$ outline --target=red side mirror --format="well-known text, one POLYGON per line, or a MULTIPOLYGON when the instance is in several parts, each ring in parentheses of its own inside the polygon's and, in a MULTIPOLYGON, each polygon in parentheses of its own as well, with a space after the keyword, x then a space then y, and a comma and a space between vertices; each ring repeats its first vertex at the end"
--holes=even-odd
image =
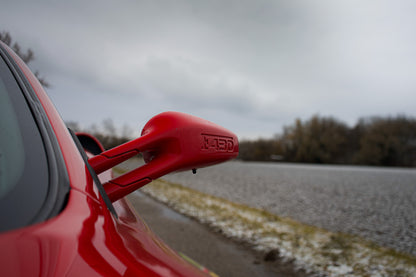
POLYGON ((238 140, 236 135, 224 128, 206 120, 179 112, 166 112, 153 117, 143 128, 141 137, 104 152, 90 159, 89 163, 98 174, 134 156, 139 153, 143 154, 146 164, 112 180, 103 185, 112 203, 155 179, 172 172, 201 168, 226 161, 236 157, 238 153, 238 140))

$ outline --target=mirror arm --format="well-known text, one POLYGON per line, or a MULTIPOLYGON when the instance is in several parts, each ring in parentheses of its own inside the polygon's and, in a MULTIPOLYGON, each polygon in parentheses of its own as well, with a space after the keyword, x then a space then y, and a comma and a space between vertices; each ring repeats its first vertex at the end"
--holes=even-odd
POLYGON ((140 153, 136 150, 131 150, 126 152, 115 156, 109 156, 104 153, 105 154, 100 154, 89 159, 88 161, 93 168, 97 175, 98 174, 99 174, 135 156, 139 154, 140 153))
POLYGON ((151 162, 124 174, 104 184, 103 185, 106 192, 111 201, 113 202, 117 200, 147 184, 158 178, 178 169, 174 166, 178 158, 174 156, 170 157, 164 156, 159 158, 155 159, 151 162))
POLYGON ((91 158, 88 161, 93 168, 97 175, 133 157, 148 148, 151 143, 158 138, 154 137, 152 139, 145 135, 140 137, 103 152, 102 153, 91 158))
POLYGON ((146 164, 111 180, 103 185, 106 192, 112 202, 117 200, 158 178, 171 172, 187 170, 194 170, 229 160, 238 156, 238 140, 236 135, 224 128, 206 120, 186 114, 175 112, 165 112, 154 117, 143 127, 142 136, 94 156, 87 160, 97 175, 141 153, 146 164))

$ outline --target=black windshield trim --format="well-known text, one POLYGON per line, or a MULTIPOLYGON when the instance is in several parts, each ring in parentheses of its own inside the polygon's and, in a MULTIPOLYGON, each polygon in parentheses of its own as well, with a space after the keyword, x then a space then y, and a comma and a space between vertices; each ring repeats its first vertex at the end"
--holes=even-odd
POLYGON ((80 153, 89 172, 94 182, 100 193, 100 194, 108 209, 116 218, 118 218, 117 214, 113 206, 111 201, 108 196, 103 186, 94 170, 88 161, 88 157, 82 145, 74 131, 69 128, 68 129, 80 153))

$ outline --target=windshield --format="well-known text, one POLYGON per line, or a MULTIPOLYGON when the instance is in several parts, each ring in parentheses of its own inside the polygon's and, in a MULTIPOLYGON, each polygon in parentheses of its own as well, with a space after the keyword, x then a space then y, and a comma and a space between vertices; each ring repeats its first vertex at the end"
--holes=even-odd
POLYGON ((7 89, 2 79, 0 79, 0 129, 1 133, 0 138, 0 199, 4 197, 8 192, 16 186, 23 173, 24 163, 24 154, 23 149, 24 149, 22 137, 14 109, 10 100, 7 89))
POLYGON ((47 196, 49 183, 48 166, 44 145, 36 123, 19 86, 4 60, 0 58, 0 211, 0 231, 8 230, 28 225, 35 221, 37 216, 43 205, 47 196))

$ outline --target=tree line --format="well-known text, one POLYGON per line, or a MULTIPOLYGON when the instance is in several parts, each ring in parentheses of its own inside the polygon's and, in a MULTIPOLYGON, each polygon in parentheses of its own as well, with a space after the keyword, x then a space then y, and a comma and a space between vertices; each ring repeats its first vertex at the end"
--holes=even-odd
POLYGON ((132 135, 133 131, 125 124, 121 129, 117 128, 112 120, 108 118, 102 121, 101 125, 94 124, 86 128, 82 128, 77 122, 66 122, 67 127, 71 129, 75 132, 83 132, 88 133, 92 135, 98 139, 102 144, 106 150, 107 150, 124 143, 132 139, 132 135))
MULTIPOLYGON (((239 159, 246 161, 278 161, 300 163, 333 164, 416 167, 416 119, 404 116, 361 118, 353 128, 332 117, 323 117, 316 115, 305 121, 298 119, 291 125, 284 127, 282 133, 270 139, 246 140, 240 141, 239 159)), ((115 127, 112 119, 105 119, 100 126, 92 125, 85 129, 80 128, 78 124, 74 122, 67 123, 68 127, 76 131, 87 132, 98 138, 107 150, 128 141, 132 138, 132 130, 126 125, 119 129, 115 127)))
POLYGON ((245 140, 241 141, 239 159, 249 161, 279 161, 305 163, 370 165, 379 166, 393 166, 416 167, 416 119, 404 116, 361 118, 355 126, 351 127, 332 117, 323 117, 316 115, 305 121, 298 119, 292 124, 283 128, 283 133, 271 139, 245 140))

